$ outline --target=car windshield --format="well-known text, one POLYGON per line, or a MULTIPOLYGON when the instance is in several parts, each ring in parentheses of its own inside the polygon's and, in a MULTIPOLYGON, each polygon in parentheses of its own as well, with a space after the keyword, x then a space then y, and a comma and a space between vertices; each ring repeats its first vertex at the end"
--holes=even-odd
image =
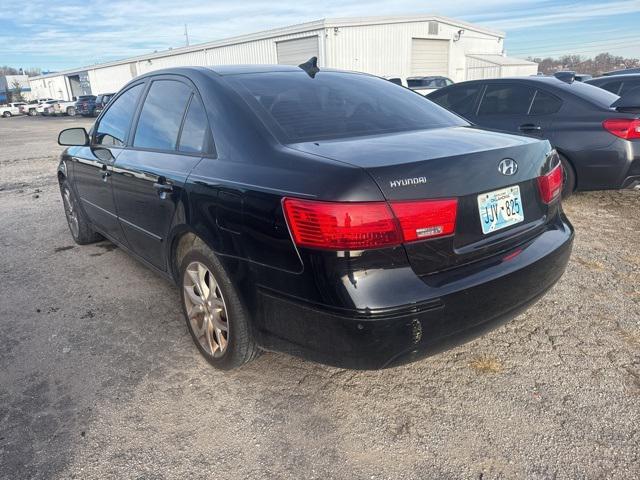
POLYGON ((290 142, 369 135, 444 127, 469 125, 464 120, 411 91, 379 78, 361 74, 330 72, 320 72, 313 78, 302 71, 298 72, 276 72, 232 75, 225 77, 244 97, 264 123, 280 138, 290 142))

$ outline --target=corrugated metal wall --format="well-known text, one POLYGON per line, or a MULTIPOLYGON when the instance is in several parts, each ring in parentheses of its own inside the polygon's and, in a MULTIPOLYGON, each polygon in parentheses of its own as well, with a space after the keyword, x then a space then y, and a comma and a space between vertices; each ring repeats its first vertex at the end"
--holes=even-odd
POLYGON ((475 80, 489 78, 499 78, 501 75, 501 66, 477 58, 467 57, 466 62, 466 80, 475 80))
MULTIPOLYGON (((462 33, 457 41, 453 41, 461 28, 447 23, 439 23, 438 35, 429 34, 429 21, 368 25, 348 26, 327 29, 326 60, 328 65, 333 68, 360 71, 382 76, 407 77, 413 75, 411 62, 413 39, 437 39, 449 41, 448 70, 442 73, 456 81, 465 81, 466 55, 472 53, 498 54, 502 52, 503 42, 495 36, 469 30, 462 33)), ((436 31, 432 27, 431 32, 436 31)))

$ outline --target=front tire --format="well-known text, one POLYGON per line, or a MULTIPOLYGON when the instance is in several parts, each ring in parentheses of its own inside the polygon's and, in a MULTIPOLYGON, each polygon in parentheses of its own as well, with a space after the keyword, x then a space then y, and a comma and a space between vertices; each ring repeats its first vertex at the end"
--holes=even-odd
POLYGON ((5 118, 8 118, 12 116, 11 112, 6 111, 8 112, 3 112, 3 115, 1 115, 5 118))
POLYGON ((562 198, 565 199, 569 198, 575 190, 576 186, 576 177, 575 172, 571 164, 566 157, 560 154, 559 156, 560 158, 563 170, 563 181, 562 198))
POLYGON ((252 326, 245 308, 226 272, 214 253, 199 240, 197 240, 182 260, 180 267, 180 287, 183 310, 188 329, 199 351, 211 365, 220 370, 228 370, 239 367, 255 358, 260 353, 253 335, 252 326))
POLYGON ((73 107, 69 107, 66 112, 68 116, 72 116, 70 117, 76 116, 76 109, 73 107))
POLYGON ((77 244, 82 245, 93 243, 103 239, 101 235, 93 230, 88 220, 80 208, 77 199, 66 178, 60 181, 60 188, 67 221, 72 237, 77 244))
POLYGON ((35 109, 31 109, 28 111, 28 115, 31 116, 35 116, 37 115, 37 111, 35 109))

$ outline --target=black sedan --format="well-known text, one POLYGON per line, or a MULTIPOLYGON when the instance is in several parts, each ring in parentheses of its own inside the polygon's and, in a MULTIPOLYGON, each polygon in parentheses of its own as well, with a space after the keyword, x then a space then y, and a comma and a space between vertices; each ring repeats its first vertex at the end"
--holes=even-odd
POLYGON ((178 285, 188 327, 199 350, 213 366, 227 370, 253 359, 261 349, 282 351, 330 364, 353 368, 380 368, 407 362, 449 347, 507 321, 543 295, 562 275, 572 250, 573 231, 560 206, 561 164, 548 142, 527 137, 483 131, 411 91, 370 75, 283 66, 237 66, 209 68, 177 68, 141 75, 123 88, 109 104, 89 133, 79 127, 61 132, 58 142, 71 147, 62 154, 58 175, 69 227, 75 241, 82 245, 105 237, 178 285))
POLYGON ((474 124, 487 128, 522 133, 547 139, 561 156, 565 174, 563 195, 567 196, 576 189, 583 190, 618 189, 632 186, 640 182, 640 108, 640 102, 634 101, 632 105, 625 104, 616 109, 619 97, 609 92, 581 82, 562 81, 553 77, 521 77, 462 82, 429 94, 428 98, 442 106, 461 115, 474 124))

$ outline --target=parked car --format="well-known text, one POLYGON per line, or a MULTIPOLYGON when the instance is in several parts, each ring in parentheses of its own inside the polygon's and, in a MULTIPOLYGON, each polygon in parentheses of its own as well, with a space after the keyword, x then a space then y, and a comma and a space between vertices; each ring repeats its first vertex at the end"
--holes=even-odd
POLYGON ((635 185, 640 178, 640 124, 639 115, 628 108, 616 108, 615 103, 620 97, 583 82, 565 82, 553 77, 521 77, 462 82, 432 93, 427 97, 438 104, 455 112, 481 127, 526 134, 548 139, 560 155, 563 164, 564 178, 563 195, 568 196, 575 190, 619 189, 635 185))
POLYGON ((11 103, 4 105, 0 105, 0 116, 7 118, 16 115, 20 115, 21 111, 20 107, 27 104, 23 102, 14 102, 16 103, 11 103))
POLYGON ((605 76, 610 76, 628 74, 635 74, 640 73, 640 68, 628 68, 626 69, 616 70, 614 71, 606 72, 601 75, 605 76))
POLYGON ((636 74, 630 74, 610 76, 604 76, 587 81, 586 83, 602 88, 620 96, 623 96, 630 92, 632 89, 640 87, 640 73, 636 74))
POLYGON ((109 93, 105 94, 97 95, 95 102, 95 107, 93 111, 93 115, 97 117, 104 109, 110 100, 116 93, 109 93))
POLYGON ((397 85, 407 87, 406 83, 401 77, 391 76, 384 76, 380 78, 383 78, 388 81, 397 85))
POLYGON ((75 107, 77 113, 83 116, 94 116, 95 108, 96 104, 95 103, 96 99, 96 95, 82 95, 78 97, 75 107))
POLYGON ((321 71, 306 64, 304 69, 282 65, 174 68, 147 73, 129 82, 108 105, 88 134, 82 127, 61 131, 59 144, 70 146, 62 155, 57 172, 71 236, 81 245, 106 237, 178 285, 187 326, 198 349, 214 367, 234 368, 254 358, 260 349, 284 351, 317 361, 352 368, 380 368, 412 361, 464 341, 512 318, 543 295, 562 275, 570 255, 574 232, 559 203, 562 174, 559 157, 546 140, 482 130, 427 100, 378 77, 351 72, 321 71))
POLYGON ((47 116, 48 115, 55 115, 55 105, 62 100, 48 100, 41 103, 36 106, 36 113, 47 116))
POLYGON ((39 105, 43 104, 48 101, 54 100, 50 98, 42 98, 40 99, 32 100, 26 103, 28 104, 20 106, 20 112, 26 115, 33 116, 39 114, 37 109, 39 105))
POLYGON ((65 115, 70 116, 76 116, 76 100, 68 101, 63 101, 61 100, 54 104, 53 105, 53 114, 65 115))
POLYGON ((420 77, 411 77, 407 78, 407 87, 425 96, 434 91, 453 84, 454 82, 447 77, 439 76, 424 76, 420 77))

